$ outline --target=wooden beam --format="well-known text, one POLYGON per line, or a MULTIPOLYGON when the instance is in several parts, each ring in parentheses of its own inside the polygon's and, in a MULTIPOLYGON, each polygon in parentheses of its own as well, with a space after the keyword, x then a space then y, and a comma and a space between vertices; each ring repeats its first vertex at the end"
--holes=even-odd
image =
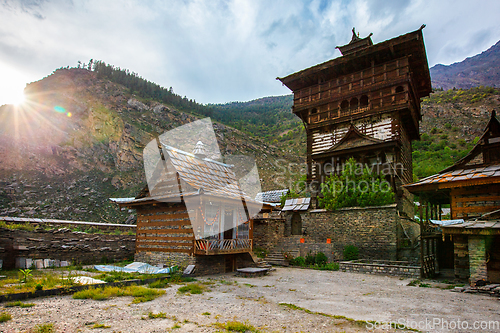
POLYGON ((152 245, 161 246, 164 248, 169 248, 172 246, 186 246, 191 247, 193 246, 193 242, 192 241, 188 242, 150 242, 138 241, 137 244, 140 247, 150 246, 152 245))
POLYGON ((150 221, 152 222, 146 221, 145 222, 139 221, 137 223, 137 227, 162 226, 178 226, 191 225, 191 223, 189 219, 183 219, 185 220, 171 221, 150 221))
POLYGON ((137 234, 169 234, 190 233, 192 234, 193 233, 193 229, 192 228, 190 229, 169 229, 149 230, 137 230, 137 234))
POLYGON ((193 249, 171 249, 153 248, 136 248, 136 252, 174 252, 187 253, 189 254, 193 252, 193 249))
POLYGON ((187 237, 180 237, 162 236, 164 237, 158 236, 137 236, 136 239, 137 241, 146 240, 182 240, 191 241, 195 239, 193 236, 187 237))

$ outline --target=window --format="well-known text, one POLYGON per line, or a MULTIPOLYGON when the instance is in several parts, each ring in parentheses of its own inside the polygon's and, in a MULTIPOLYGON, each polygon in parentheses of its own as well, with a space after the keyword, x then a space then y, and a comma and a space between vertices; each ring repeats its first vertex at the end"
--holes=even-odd
POLYGON ((369 103, 368 96, 366 95, 362 95, 360 99, 360 106, 361 108, 368 107, 369 103))
POLYGON ((342 102, 340 106, 341 112, 343 114, 347 113, 347 112, 349 108, 349 102, 346 100, 342 101, 342 102))
POLYGON ((358 99, 355 97, 351 99, 350 104, 350 110, 354 110, 358 109, 359 105, 358 103, 358 99))

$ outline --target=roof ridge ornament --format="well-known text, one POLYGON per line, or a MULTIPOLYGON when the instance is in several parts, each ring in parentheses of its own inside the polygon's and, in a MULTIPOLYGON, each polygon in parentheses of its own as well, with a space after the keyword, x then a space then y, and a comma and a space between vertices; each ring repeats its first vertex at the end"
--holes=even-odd
POLYGON ((201 140, 197 142, 193 150, 193 156, 194 154, 196 158, 203 159, 207 157, 207 151, 204 145, 201 140))
POLYGON ((373 45, 373 42, 371 41, 371 37, 374 33, 370 33, 367 37, 363 38, 359 38, 359 31, 356 35, 355 27, 353 27, 352 30, 352 36, 351 41, 347 44, 342 46, 338 46, 335 48, 339 49, 344 56, 348 54, 353 53, 357 51, 373 45))

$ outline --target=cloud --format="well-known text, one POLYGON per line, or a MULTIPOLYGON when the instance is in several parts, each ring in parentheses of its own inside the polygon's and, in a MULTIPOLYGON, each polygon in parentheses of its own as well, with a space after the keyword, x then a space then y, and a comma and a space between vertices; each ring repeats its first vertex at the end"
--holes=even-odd
POLYGON ((143 77, 167 87, 173 86, 175 92, 204 103, 224 102, 290 93, 274 78, 295 72, 341 55, 334 47, 350 41, 352 26, 364 37, 372 32, 375 43, 418 29, 422 23, 427 24, 424 35, 430 66, 439 63, 448 64, 483 51, 500 39, 500 23, 496 16, 500 9, 500 1, 483 1, 481 7, 467 0, 441 1, 407 0, 403 1, 363 0, 341 1, 307 0, 233 0, 113 1, 88 0, 82 1, 18 1, 0 0, 0 63, 29 74, 32 80, 40 79, 59 67, 75 66, 78 60, 99 59, 138 73, 143 77))

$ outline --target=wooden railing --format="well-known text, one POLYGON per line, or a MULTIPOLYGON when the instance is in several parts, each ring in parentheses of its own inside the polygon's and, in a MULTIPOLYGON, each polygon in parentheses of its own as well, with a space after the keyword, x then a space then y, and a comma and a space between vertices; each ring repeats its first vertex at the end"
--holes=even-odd
POLYGON ((205 254, 207 255, 212 254, 237 253, 247 252, 252 249, 252 239, 235 239, 213 240, 207 240, 203 239, 201 240, 195 240, 195 254, 205 254))

